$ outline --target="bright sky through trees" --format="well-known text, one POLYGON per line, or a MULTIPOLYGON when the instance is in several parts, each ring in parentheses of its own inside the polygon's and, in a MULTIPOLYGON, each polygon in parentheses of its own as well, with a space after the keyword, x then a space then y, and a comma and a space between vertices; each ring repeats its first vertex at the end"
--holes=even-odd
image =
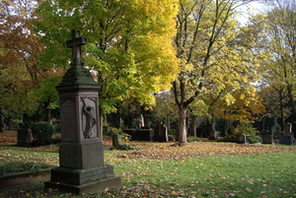
POLYGON ((249 20, 250 17, 255 15, 259 13, 263 13, 266 12, 267 8, 269 8, 265 4, 255 1, 242 6, 237 9, 237 16, 236 16, 238 20, 241 24, 241 25, 245 25, 249 20))

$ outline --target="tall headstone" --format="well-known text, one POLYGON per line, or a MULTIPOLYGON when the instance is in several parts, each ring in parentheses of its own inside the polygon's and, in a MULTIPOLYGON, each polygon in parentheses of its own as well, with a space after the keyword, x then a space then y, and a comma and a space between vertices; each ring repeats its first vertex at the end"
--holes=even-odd
POLYGON ((155 141, 162 142, 168 142, 168 135, 167 128, 165 124, 161 122, 160 124, 155 127, 154 132, 153 140, 155 141))
POLYGON ((62 140, 59 151, 59 160, 60 166, 51 170, 51 180, 45 183, 45 188, 56 188, 65 191, 80 194, 86 192, 99 192, 107 188, 117 187, 121 186, 121 181, 120 177, 114 176, 113 167, 109 165, 104 164, 103 145, 99 138, 98 132, 99 128, 98 111, 98 85, 93 79, 90 72, 84 66, 81 50, 81 46, 87 43, 86 37, 80 37, 80 32, 77 30, 72 30, 72 40, 67 42, 67 47, 72 48, 72 54, 73 60, 69 69, 65 74, 60 85, 56 88, 59 92, 61 105, 60 110, 62 140))
POLYGON ((24 114, 23 117, 23 122, 19 124, 19 128, 17 130, 17 146, 25 146, 23 147, 31 146, 32 138, 32 133, 30 127, 30 120, 27 114, 24 114))
POLYGON ((281 144, 290 145, 294 143, 294 135, 292 131, 292 124, 290 123, 285 123, 284 126, 284 135, 283 133, 280 137, 280 141, 279 143, 281 144))
POLYGON ((292 132, 292 124, 290 123, 284 123, 284 135, 290 135, 292 132))

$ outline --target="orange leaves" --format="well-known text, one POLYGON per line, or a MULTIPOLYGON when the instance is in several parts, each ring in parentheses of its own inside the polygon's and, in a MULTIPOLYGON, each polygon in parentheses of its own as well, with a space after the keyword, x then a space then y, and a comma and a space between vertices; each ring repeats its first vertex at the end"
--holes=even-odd
POLYGON ((170 145, 173 143, 152 143, 144 142, 146 143, 133 142, 133 145, 143 148, 143 150, 130 152, 116 156, 122 158, 134 158, 157 159, 172 159, 181 160, 190 158, 206 156, 229 155, 252 154, 267 153, 278 152, 282 152, 292 150, 296 150, 296 148, 292 147, 284 147, 265 145, 247 145, 232 143, 205 142, 194 142, 182 147, 174 147, 170 145))

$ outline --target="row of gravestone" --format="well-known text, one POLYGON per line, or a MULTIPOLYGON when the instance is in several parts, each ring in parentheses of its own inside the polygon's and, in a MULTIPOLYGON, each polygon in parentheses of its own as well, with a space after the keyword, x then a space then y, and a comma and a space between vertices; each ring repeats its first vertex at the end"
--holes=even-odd
POLYGON ((295 139, 294 134, 292 131, 292 124, 290 123, 285 123, 284 125, 284 129, 282 132, 280 125, 275 121, 274 125, 272 126, 271 133, 268 133, 264 134, 263 139, 263 144, 274 144, 277 139, 279 144, 291 145, 293 144, 295 139))

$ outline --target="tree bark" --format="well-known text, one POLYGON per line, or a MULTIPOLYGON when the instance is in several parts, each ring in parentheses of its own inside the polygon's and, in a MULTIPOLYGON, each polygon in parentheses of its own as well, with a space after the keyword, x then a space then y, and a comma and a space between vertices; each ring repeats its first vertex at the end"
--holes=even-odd
POLYGON ((180 108, 179 106, 179 123, 178 136, 178 140, 179 144, 186 144, 187 142, 187 136, 186 121, 186 117, 187 111, 185 107, 181 106, 180 108))
POLYGON ((280 121, 281 119, 280 124, 283 129, 284 125, 284 102, 283 93, 281 92, 283 92, 282 88, 279 92, 279 96, 280 108, 280 121))
POLYGON ((191 120, 190 127, 189 131, 191 132, 189 132, 190 136, 198 137, 197 136, 197 117, 193 115, 191 115, 191 120))

